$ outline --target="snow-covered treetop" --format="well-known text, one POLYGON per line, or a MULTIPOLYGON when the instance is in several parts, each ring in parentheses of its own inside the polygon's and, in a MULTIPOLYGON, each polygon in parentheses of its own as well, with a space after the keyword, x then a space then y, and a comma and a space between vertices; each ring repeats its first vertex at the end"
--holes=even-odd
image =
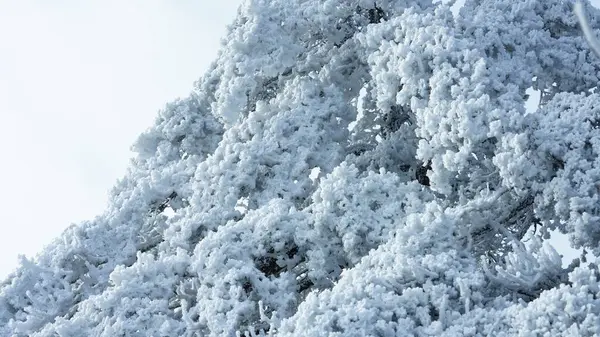
MULTIPOLYGON (((456 14, 448 3, 420 0, 246 0, 230 28, 217 59, 189 96, 166 105, 150 128, 132 146, 137 154, 124 178, 117 183, 105 212, 93 220, 69 228, 32 260, 23 259, 19 268, 0 286, 0 336, 496 336, 592 336, 600 334, 600 290, 596 264, 562 266, 561 257, 547 240, 553 230, 567 235, 574 247, 589 250, 593 260, 600 252, 600 97, 596 92, 600 77, 600 58, 589 48, 573 12, 571 0, 468 0, 456 14), (541 92, 536 111, 526 110, 528 89, 541 92)), ((600 23, 599 11, 584 3, 592 32, 600 23)))

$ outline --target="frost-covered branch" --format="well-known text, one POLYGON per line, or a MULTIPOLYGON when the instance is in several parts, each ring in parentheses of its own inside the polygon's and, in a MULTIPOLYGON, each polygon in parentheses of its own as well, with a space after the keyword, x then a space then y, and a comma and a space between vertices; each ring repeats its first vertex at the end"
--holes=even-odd
MULTIPOLYGON (((86 226, 76 226, 32 261, 24 259, 18 271, 0 286, 0 336, 210 336, 441 336, 600 336, 600 289, 596 273, 582 267, 562 269, 560 257, 538 232, 531 235, 531 227, 540 225, 542 234, 557 228, 577 244, 600 256, 600 95, 589 92, 600 84, 600 62, 583 40, 569 0, 520 1, 506 0, 467 1, 458 13, 452 13, 451 2, 424 0, 245 0, 223 43, 222 52, 191 96, 168 105, 134 146, 137 156, 126 177, 115 186, 107 212, 86 226), (532 113, 525 110, 525 95, 531 87, 544 93, 544 104, 532 113)), ((586 37, 598 55, 600 50, 579 3, 577 10, 586 37)))
POLYGON ((600 57, 600 43, 591 28, 585 12, 584 7, 581 1, 577 1, 574 6, 574 11, 580 23, 583 32, 585 37, 589 44, 592 49, 597 56, 600 57))

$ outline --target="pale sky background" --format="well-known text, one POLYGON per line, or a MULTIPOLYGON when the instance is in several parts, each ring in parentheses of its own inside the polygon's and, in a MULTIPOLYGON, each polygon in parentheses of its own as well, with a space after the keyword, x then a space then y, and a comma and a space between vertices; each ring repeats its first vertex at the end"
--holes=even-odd
POLYGON ((104 209, 108 190, 125 172, 131 153, 129 149, 139 133, 151 125, 158 111, 165 103, 190 92, 194 81, 200 77, 214 59, 227 25, 233 20, 241 0, 206 1, 196 0, 161 1, 157 0, 100 0, 90 1, 68 0, 0 0, 0 212, 0 281, 16 267, 18 253, 32 257, 71 224, 92 218, 104 209))
POLYGON ((210 1, 206 0, 123 0, 0 0, 0 212, 0 281, 16 267, 18 253, 32 257, 71 224, 92 218, 103 210, 109 189, 124 173, 131 155, 129 148, 139 133, 151 125, 158 110, 167 102, 179 96, 185 96, 215 57, 221 39, 241 0, 210 1))

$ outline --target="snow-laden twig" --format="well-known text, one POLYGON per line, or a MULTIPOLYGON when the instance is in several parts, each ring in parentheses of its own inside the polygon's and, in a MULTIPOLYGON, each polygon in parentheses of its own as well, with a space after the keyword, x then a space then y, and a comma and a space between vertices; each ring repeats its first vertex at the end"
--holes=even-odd
POLYGON ((574 11, 579 21, 582 30, 587 41, 594 52, 600 58, 600 43, 594 34, 591 28, 587 19, 586 14, 581 1, 577 1, 574 6, 574 11))

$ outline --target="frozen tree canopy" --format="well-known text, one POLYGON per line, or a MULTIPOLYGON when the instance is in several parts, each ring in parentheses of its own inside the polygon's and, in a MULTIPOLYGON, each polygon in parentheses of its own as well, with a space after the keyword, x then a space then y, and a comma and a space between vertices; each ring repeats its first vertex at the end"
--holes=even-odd
MULTIPOLYGON (((133 144, 136 154, 127 173, 116 185, 104 214, 68 229, 31 260, 23 258, 18 269, 0 285, 0 336, 159 336, 600 336, 600 282, 596 258, 600 253, 600 61, 587 43, 569 0, 467 0, 457 13, 446 3, 424 0, 246 0, 230 26, 218 58, 188 96, 166 105, 150 128, 133 144), (548 242, 551 231, 565 234, 573 247, 588 251, 587 258, 563 268, 561 256, 548 242), (541 92, 535 112, 525 108, 528 89, 541 92)), ((600 24, 600 13, 585 2, 585 14, 593 33, 600 24)))

